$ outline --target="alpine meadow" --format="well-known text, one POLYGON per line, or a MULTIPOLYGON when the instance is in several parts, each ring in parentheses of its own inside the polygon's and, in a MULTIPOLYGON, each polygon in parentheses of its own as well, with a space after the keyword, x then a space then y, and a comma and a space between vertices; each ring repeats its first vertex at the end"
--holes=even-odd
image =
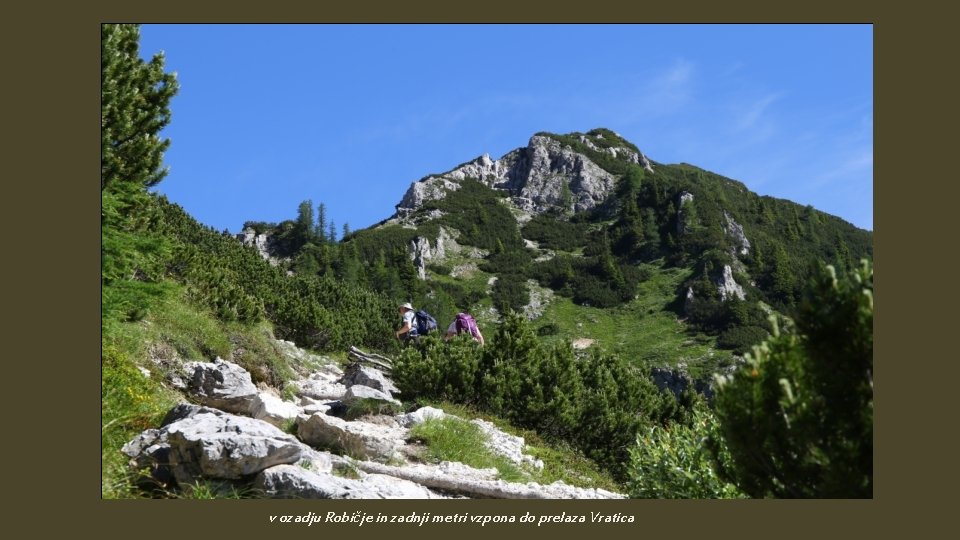
POLYGON ((101 373, 102 498, 873 498, 873 233, 811 206, 754 193, 744 183, 689 164, 662 163, 607 127, 584 126, 582 132, 537 132, 499 158, 485 154, 440 173, 429 174, 396 191, 397 206, 376 225, 355 230, 333 222, 327 202, 305 198, 280 222, 247 220, 238 234, 213 229, 155 190, 167 174, 163 158, 172 142, 162 136, 182 85, 162 54, 143 60, 138 25, 104 24, 101 36, 101 373), (435 317, 437 329, 415 338, 398 340, 399 306, 406 303, 435 317), (461 312, 472 314, 485 337, 482 344, 468 333, 446 336, 447 325, 461 312))

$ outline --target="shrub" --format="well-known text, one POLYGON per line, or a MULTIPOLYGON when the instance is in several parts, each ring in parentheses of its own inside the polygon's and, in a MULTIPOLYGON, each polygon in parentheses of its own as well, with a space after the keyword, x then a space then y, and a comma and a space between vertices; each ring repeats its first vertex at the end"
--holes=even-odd
POLYGON ((869 262, 863 260, 861 268, 846 279, 837 279, 833 267, 827 267, 816 276, 798 313, 795 326, 786 321, 782 330, 774 325, 773 336, 746 356, 747 363, 733 374, 720 379, 715 403, 723 434, 732 455, 732 465, 722 473, 753 497, 871 497, 873 474, 873 270, 869 262))
POLYGON ((702 404, 694 408, 692 423, 688 425, 673 422, 665 426, 652 425, 637 435, 635 445, 630 449, 629 480, 628 487, 630 496, 634 498, 732 498, 743 496, 736 486, 720 478, 714 470, 713 462, 717 457, 728 462, 729 454, 724 446, 712 452, 707 444, 709 437, 718 435, 719 424, 710 410, 702 404))
POLYGON ((452 267, 449 265, 437 263, 432 263, 426 266, 428 269, 436 274, 441 275, 448 276, 452 271, 452 267))
POLYGON ((589 457, 612 471, 615 476, 623 477, 623 467, 638 429, 644 426, 683 418, 683 410, 671 396, 668 400, 644 373, 617 357, 598 354, 580 361, 576 358, 569 343, 563 342, 550 347, 541 344, 525 319, 516 313, 508 312, 497 330, 484 348, 467 339, 444 343, 436 338, 421 338, 420 347, 407 348, 395 360, 393 377, 405 395, 414 398, 432 398, 470 404, 499 416, 518 426, 535 430, 545 437, 569 442, 579 448, 589 457))
POLYGON ((537 333, 540 336, 546 336, 555 335, 559 334, 560 330, 559 325, 555 323, 549 323, 542 325, 538 328, 537 333))
POLYGON ((480 345, 472 340, 452 340, 446 343, 438 336, 426 336, 420 338, 418 346, 407 347, 395 357, 392 375, 396 383, 402 390, 406 399, 414 399, 421 397, 444 399, 459 403, 472 403, 476 401, 476 390, 480 353, 480 345))
POLYGON ((752 347, 760 343, 770 335, 768 331, 764 328, 756 326, 746 326, 744 327, 735 327, 727 329, 720 334, 717 340, 717 346, 721 348, 733 350, 734 354, 742 355, 749 351, 752 347))

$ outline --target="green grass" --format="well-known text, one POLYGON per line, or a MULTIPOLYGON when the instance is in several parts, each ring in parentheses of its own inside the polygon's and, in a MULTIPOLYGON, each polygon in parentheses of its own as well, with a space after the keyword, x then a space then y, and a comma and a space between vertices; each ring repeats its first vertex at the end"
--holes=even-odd
POLYGON ((101 493, 102 498, 128 498, 138 496, 126 464, 128 458, 120 452, 120 448, 143 430, 158 426, 164 415, 179 401, 177 394, 165 388, 161 383, 156 372, 147 377, 137 369, 137 363, 129 355, 114 344, 104 341, 102 356, 101 429, 102 466, 101 493))
POLYGON ((687 327, 667 306, 676 300, 676 290, 689 275, 689 269, 664 268, 661 264, 649 265, 652 277, 638 285, 637 298, 622 306, 605 309, 575 305, 569 298, 555 296, 541 317, 533 323, 538 327, 552 323, 558 325, 560 332, 554 336, 544 336, 545 341, 585 338, 595 340, 593 346, 618 355, 642 366, 673 366, 681 362, 686 363, 692 375, 708 374, 718 366, 731 361, 731 352, 714 348, 715 338, 702 335, 696 336, 689 333, 687 327))
POLYGON ((351 463, 345 463, 338 466, 334 466, 332 473, 334 476, 351 479, 358 480, 361 478, 360 470, 351 463))
POLYGON ((539 437, 534 431, 524 431, 520 433, 525 439, 527 446, 526 452, 534 457, 543 461, 545 467, 535 475, 535 480, 542 484, 549 484, 557 481, 561 481, 569 485, 585 488, 596 488, 619 492, 625 492, 624 488, 619 485, 606 473, 599 469, 597 465, 578 450, 563 442, 552 444, 548 443, 539 437))
MULTIPOLYGON (((584 488, 598 488, 621 492, 625 492, 625 488, 621 486, 595 463, 573 447, 563 442, 549 442, 543 439, 534 431, 518 429, 504 420, 464 405, 447 402, 436 402, 429 405, 443 410, 448 414, 463 418, 479 418, 492 423, 500 430, 512 435, 524 437, 527 447, 524 452, 544 462, 544 468, 541 472, 529 468, 523 471, 526 475, 523 481, 533 481, 543 484, 549 484, 559 480, 569 485, 584 488)), ((513 468, 518 467, 508 462, 513 468)))
POLYGON ((429 419, 411 429, 409 437, 413 440, 417 440, 426 444, 428 449, 425 457, 429 462, 455 461, 477 468, 494 468, 498 470, 500 478, 509 482, 519 482, 528 480, 528 476, 517 466, 504 457, 493 454, 484 445, 485 437, 478 426, 462 419, 449 417, 441 419, 429 419))
POLYGON ((369 415, 386 415, 391 416, 402 412, 402 407, 394 403, 385 402, 374 399, 362 399, 348 406, 343 419, 350 421, 369 415))
MULTIPOLYGON (((192 304, 186 288, 166 281, 150 289, 155 292, 142 319, 130 320, 127 309, 106 310, 102 321, 101 384, 101 429, 102 463, 101 494, 103 498, 133 498, 143 496, 134 485, 126 463, 128 458, 120 452, 120 448, 144 430, 157 427, 167 412, 184 397, 165 385, 166 370, 175 369, 180 360, 212 360, 217 356, 236 362, 250 372, 255 383, 261 381, 279 388, 294 376, 294 371, 273 340, 268 323, 250 325, 220 322, 209 312, 192 304), (149 370, 149 377, 141 372, 141 368, 149 370), (164 361, 155 363, 151 356, 164 361)), ((104 288, 104 302, 122 306, 136 303, 142 295, 140 288, 112 285, 104 288)), ((203 486, 196 493, 204 494, 203 486)))
POLYGON ((262 494, 252 488, 240 488, 227 482, 219 482, 207 480, 198 480, 192 484, 188 484, 177 491, 168 493, 168 496, 172 498, 194 500, 233 499, 241 499, 258 498, 262 494))

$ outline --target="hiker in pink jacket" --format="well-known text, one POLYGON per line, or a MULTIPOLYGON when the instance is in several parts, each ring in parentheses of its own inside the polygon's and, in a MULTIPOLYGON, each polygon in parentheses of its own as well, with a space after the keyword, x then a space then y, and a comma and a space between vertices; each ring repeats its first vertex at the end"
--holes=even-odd
POLYGON ((473 339, 484 345, 484 339, 473 317, 465 312, 462 312, 457 314, 454 320, 448 327, 444 340, 448 341, 458 334, 469 332, 473 339))

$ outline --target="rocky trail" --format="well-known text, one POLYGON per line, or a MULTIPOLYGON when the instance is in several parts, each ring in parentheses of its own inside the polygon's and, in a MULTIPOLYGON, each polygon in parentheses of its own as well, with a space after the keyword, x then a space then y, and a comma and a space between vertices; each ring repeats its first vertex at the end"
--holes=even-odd
MULTIPOLYGON (((213 362, 185 362, 168 377, 193 403, 180 403, 169 411, 159 427, 146 430, 122 447, 142 486, 189 489, 200 481, 226 491, 236 490, 270 498, 377 499, 491 498, 522 499, 624 498, 624 495, 600 489, 577 488, 558 481, 547 485, 532 482, 512 483, 501 479, 496 469, 477 469, 458 462, 426 463, 423 445, 410 438, 410 429, 428 419, 447 416, 441 409, 424 407, 402 414, 401 402, 394 397, 400 393, 389 377, 391 361, 353 348, 350 353, 351 361, 344 370, 328 359, 311 355, 289 342, 279 342, 286 355, 297 362, 308 358, 316 368, 292 384, 294 400, 282 399, 274 388, 254 385, 249 373, 238 365, 218 358, 213 362)), ((503 432, 489 422, 473 419, 485 436, 487 449, 505 457, 527 472, 543 468, 543 463, 524 452, 524 439, 503 432)))

